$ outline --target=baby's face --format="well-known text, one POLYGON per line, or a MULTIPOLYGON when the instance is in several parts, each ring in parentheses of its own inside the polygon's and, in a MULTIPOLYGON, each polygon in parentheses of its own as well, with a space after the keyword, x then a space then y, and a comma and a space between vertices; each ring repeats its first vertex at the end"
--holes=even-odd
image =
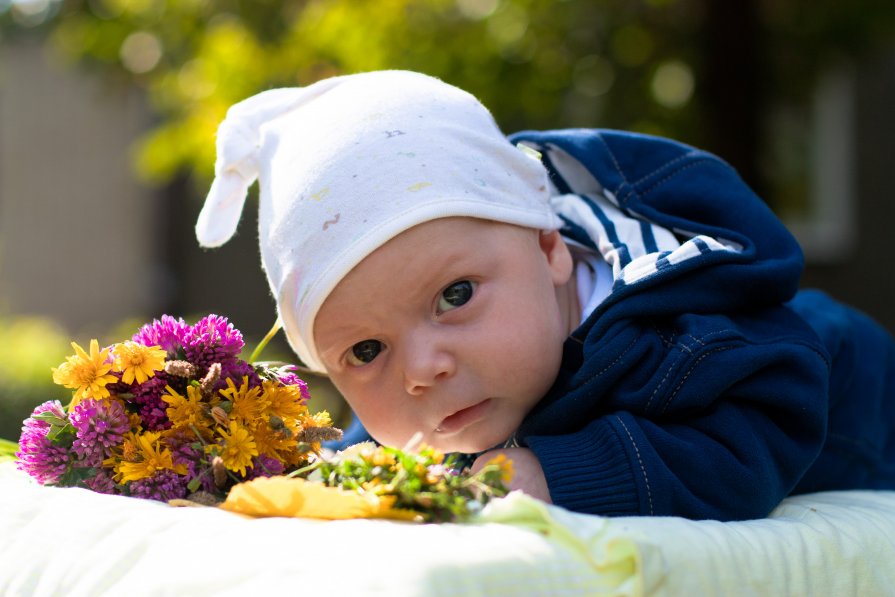
POLYGON ((333 381, 374 438, 383 443, 402 446, 419 430, 425 443, 445 451, 478 452, 508 439, 529 411, 547 391, 558 373, 563 343, 570 329, 562 292, 571 274, 571 258, 559 234, 469 218, 453 217, 426 222, 398 235, 368 256, 340 282, 322 306, 315 323, 315 338, 320 356, 333 381))

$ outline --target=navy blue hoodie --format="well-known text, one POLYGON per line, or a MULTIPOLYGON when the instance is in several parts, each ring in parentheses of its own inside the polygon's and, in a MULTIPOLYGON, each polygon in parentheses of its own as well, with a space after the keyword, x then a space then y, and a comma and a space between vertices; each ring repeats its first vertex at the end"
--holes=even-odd
POLYGON ((566 341, 561 371, 551 390, 523 422, 514 439, 535 452, 542 465, 554 503, 575 511, 608 515, 669 515, 726 520, 764 517, 788 494, 829 489, 895 488, 895 343, 889 334, 865 316, 817 292, 797 292, 804 261, 799 246, 783 225, 727 164, 711 154, 667 139, 609 130, 564 130, 518 133, 510 139, 538 150, 551 175, 565 237, 600 253, 613 268, 613 291, 566 341))

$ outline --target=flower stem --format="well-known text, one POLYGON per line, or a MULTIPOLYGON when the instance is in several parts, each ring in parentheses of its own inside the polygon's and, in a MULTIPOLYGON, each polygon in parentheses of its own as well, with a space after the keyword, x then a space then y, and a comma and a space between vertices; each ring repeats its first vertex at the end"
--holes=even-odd
POLYGON ((282 327, 282 322, 278 317, 272 327, 266 335, 254 349, 248 361, 250 363, 255 363, 258 359, 262 351, 270 341, 282 327))
POLYGON ((318 460, 313 463, 304 467, 294 470, 289 473, 284 477, 292 478, 314 470, 320 467, 324 460, 318 460))

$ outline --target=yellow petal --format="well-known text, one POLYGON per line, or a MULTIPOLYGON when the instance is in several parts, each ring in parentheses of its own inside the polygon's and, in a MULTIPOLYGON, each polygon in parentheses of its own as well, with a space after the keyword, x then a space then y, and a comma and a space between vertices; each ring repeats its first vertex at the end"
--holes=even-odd
POLYGON ((90 356, 84 351, 82 347, 75 342, 71 341, 71 345, 76 352, 76 357, 79 357, 85 360, 89 360, 90 356))
MULTIPOLYGON (((127 384, 132 384, 135 380, 135 372, 133 368, 128 368, 123 371, 121 380, 127 384)), ((138 378, 137 382, 142 383, 138 378)))
POLYGON ((323 519, 384 518, 412 520, 418 515, 412 511, 393 509, 394 497, 381 498, 371 494, 360 494, 329 487, 302 479, 277 476, 273 477, 262 477, 233 486, 225 502, 219 507, 229 511, 256 517, 269 517, 273 516, 323 519))

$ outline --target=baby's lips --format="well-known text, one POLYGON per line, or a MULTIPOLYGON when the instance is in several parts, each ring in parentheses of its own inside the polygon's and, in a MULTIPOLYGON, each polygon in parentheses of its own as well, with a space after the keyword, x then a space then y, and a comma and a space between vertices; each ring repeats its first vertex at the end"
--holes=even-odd
POLYGON ((470 406, 462 409, 444 418, 435 430, 438 433, 450 434, 455 433, 480 420, 486 416, 492 400, 489 398, 470 406))

